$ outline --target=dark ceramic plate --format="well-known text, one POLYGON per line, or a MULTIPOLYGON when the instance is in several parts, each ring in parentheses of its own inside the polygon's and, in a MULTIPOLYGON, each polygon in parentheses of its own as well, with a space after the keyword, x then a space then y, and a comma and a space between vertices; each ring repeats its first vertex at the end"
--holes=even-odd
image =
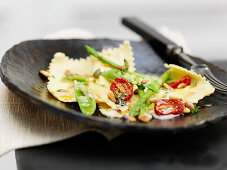
MULTIPOLYGON (((143 130, 161 130, 168 131, 190 129, 197 127, 201 127, 208 124, 225 118, 227 114, 226 108, 227 104, 227 95, 216 92, 203 100, 199 104, 201 108, 197 114, 178 117, 172 120, 159 120, 153 119, 150 123, 146 124, 138 122, 134 123, 128 123, 118 119, 111 119, 101 116, 97 110, 93 117, 88 117, 82 114, 79 109, 77 103, 63 103, 54 98, 47 90, 46 85, 47 81, 39 75, 39 70, 48 68, 48 65, 54 53, 60 51, 65 53, 72 58, 85 57, 88 55, 84 47, 87 44, 98 50, 109 47, 115 47, 123 42, 119 41, 106 39, 96 39, 92 40, 36 40, 23 42, 9 49, 4 56, 1 63, 1 78, 8 88, 16 94, 27 101, 46 109, 48 109, 55 113, 63 115, 80 122, 85 123, 89 126, 104 128, 118 129, 134 131, 143 130), (202 107, 211 103, 212 107, 202 107)), ((166 61, 155 52, 151 47, 151 46, 144 42, 131 42, 135 58, 137 72, 161 74, 165 71, 163 64, 165 62, 174 62, 172 61, 166 61)), ((214 74, 219 78, 225 82, 227 82, 227 74, 211 64, 207 63, 211 68, 214 74)), ((175 63, 188 68, 188 65, 175 61, 175 63)), ((197 62, 205 62, 197 58, 197 62)))

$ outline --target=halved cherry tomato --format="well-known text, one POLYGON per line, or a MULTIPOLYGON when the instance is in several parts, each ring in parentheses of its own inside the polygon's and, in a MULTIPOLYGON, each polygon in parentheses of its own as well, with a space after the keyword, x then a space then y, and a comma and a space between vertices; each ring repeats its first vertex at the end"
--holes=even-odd
POLYGON ((123 78, 116 78, 112 84, 111 83, 110 89, 114 94, 115 96, 119 96, 120 94, 120 93, 124 95, 124 99, 123 97, 122 100, 126 101, 130 100, 133 94, 133 88, 131 84, 129 83, 127 79, 123 78))
POLYGON ((170 87, 174 88, 174 89, 178 87, 179 84, 184 83, 186 84, 186 86, 191 84, 190 77, 187 75, 183 77, 179 80, 175 82, 168 84, 170 87))
POLYGON ((170 114, 177 115, 182 113, 185 107, 184 103, 183 103, 180 101, 176 99, 160 99, 155 102, 154 110, 157 115, 168 115, 170 114))

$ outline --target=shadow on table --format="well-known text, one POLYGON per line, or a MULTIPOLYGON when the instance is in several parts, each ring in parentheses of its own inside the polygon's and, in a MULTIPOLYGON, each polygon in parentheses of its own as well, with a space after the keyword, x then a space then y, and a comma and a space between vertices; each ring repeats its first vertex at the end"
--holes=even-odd
POLYGON ((48 145, 26 149, 17 150, 16 153, 17 162, 19 170, 34 170, 38 169, 53 170, 90 169, 131 169, 169 169, 167 170, 196 169, 225 169, 227 164, 226 160, 227 148, 226 149, 227 136, 225 135, 227 131, 227 121, 221 121, 218 125, 205 128, 194 131, 190 131, 182 133, 172 134, 144 134, 126 133, 118 137, 111 141, 107 141, 103 136, 97 133, 93 132, 86 133, 64 141, 48 145))

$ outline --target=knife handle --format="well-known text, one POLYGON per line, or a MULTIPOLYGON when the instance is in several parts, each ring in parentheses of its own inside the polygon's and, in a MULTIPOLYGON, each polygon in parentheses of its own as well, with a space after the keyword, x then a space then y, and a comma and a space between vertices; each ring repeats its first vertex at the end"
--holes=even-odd
POLYGON ((183 48, 179 46, 173 42, 162 35, 150 26, 143 22, 137 18, 133 17, 123 17, 122 19, 122 23, 129 28, 138 34, 142 37, 148 42, 154 44, 160 48, 162 50, 164 49, 166 54, 171 57, 175 57, 177 56, 182 59, 188 63, 192 65, 196 64, 190 57, 183 53, 183 48))

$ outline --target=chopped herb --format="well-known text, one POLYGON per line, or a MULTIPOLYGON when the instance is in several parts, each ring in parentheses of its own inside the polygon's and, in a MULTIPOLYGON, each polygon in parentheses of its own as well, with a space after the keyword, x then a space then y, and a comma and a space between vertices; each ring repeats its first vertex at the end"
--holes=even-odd
POLYGON ((164 95, 161 97, 165 99, 167 97, 168 91, 166 91, 164 95))
POLYGON ((53 78, 56 78, 54 77, 56 76, 52 75, 53 78))
POLYGON ((195 103, 194 108, 194 110, 190 113, 194 114, 198 112, 200 108, 200 106, 197 106, 195 103))
POLYGON ((93 82, 96 83, 96 79, 93 79, 93 82))
POLYGON ((128 70, 129 65, 126 59, 124 59, 124 63, 125 71, 129 71, 128 70))
POLYGON ((124 100, 126 96, 126 94, 124 93, 120 93, 117 95, 115 95, 116 99, 117 99, 115 103, 116 104, 118 104, 122 106, 126 105, 126 101, 124 101, 124 100))

